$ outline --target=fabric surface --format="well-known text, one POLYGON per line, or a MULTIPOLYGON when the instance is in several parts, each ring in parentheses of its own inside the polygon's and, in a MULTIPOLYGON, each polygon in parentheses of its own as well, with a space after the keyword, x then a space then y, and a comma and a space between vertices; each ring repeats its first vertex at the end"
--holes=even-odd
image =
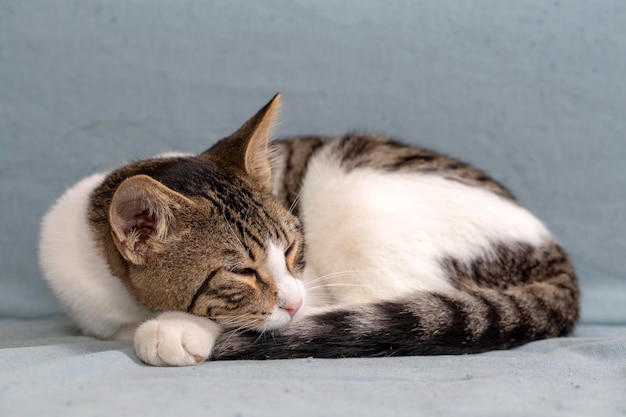
POLYGON ((101 341, 76 335, 66 321, 50 319, 32 321, 0 319, 0 415, 7 417, 38 415, 53 416, 168 415, 201 416, 217 415, 226 416, 417 416, 457 415, 472 416, 626 416, 626 326, 582 325, 574 337, 536 342, 517 349, 470 356, 454 356, 324 360, 311 358, 298 360, 213 362, 187 368, 155 368, 138 364, 129 344, 101 341))
POLYGON ((203 0, 28 0, 1 0, 0 11, 0 416, 52 415, 220 415, 229 416, 398 415, 626 415, 626 116, 626 8, 622 0, 497 1, 267 0, 262 2, 203 0), (573 338, 537 342, 512 351, 453 357, 207 363, 196 368, 156 369, 138 364, 128 344, 99 341, 78 335, 68 323, 41 276, 35 259, 40 217, 65 188, 85 176, 134 159, 172 150, 200 152, 237 127, 278 91, 284 95, 280 136, 311 133, 337 135, 353 129, 377 131, 455 156, 483 168, 506 186, 547 224, 573 259, 582 286, 582 323, 573 338))

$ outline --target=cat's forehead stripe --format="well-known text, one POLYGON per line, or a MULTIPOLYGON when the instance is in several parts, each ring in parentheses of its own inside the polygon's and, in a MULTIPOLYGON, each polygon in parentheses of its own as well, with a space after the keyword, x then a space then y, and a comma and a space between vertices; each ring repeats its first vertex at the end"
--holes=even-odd
POLYGON ((287 240, 288 235, 282 223, 275 218, 262 205, 250 205, 237 208, 223 200, 217 195, 207 195, 207 197, 220 211, 223 216, 225 221, 235 228, 241 241, 247 243, 250 238, 258 247, 263 248, 266 237, 270 237, 283 241, 287 240))
POLYGON ((275 217, 281 213, 272 213, 261 200, 258 194, 248 187, 244 182, 233 176, 227 174, 210 164, 195 158, 175 158, 171 160, 164 160, 154 164, 142 172, 159 181, 170 188, 185 195, 203 198, 207 200, 219 210, 221 214, 238 235, 239 239, 247 244, 251 241, 259 247, 263 249, 265 240, 268 236, 279 240, 286 240, 288 235, 280 219, 275 217))

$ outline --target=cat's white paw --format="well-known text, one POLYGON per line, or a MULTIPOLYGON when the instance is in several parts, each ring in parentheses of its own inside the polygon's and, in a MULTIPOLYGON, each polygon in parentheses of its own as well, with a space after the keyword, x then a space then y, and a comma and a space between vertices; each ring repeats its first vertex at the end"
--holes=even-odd
POLYGON ((208 357, 218 336, 221 332, 221 326, 208 319, 181 312, 166 312, 140 325, 135 333, 134 342, 137 357, 147 364, 157 366, 183 366, 196 365, 205 361, 208 357))

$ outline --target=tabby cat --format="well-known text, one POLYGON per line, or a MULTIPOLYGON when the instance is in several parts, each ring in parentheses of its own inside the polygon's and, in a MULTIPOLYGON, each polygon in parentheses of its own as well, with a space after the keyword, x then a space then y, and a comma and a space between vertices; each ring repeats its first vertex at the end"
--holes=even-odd
POLYGON ((133 340, 137 356, 150 365, 194 365, 209 359, 249 359, 459 354, 510 348, 533 340, 566 335, 572 331, 578 316, 579 294, 572 265, 544 225, 516 202, 508 190, 476 168, 448 157, 372 134, 350 134, 340 138, 302 137, 268 143, 281 98, 277 95, 238 130, 199 155, 168 154, 131 163, 110 172, 87 177, 68 190, 43 218, 39 258, 45 277, 64 308, 84 333, 106 339, 133 340))

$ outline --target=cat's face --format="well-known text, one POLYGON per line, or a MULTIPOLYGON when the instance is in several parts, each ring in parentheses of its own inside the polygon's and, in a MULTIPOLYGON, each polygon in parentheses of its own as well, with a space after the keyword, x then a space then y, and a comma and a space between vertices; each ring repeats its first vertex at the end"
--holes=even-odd
POLYGON ((228 328, 271 329, 288 324, 302 309, 305 297, 303 283, 299 280, 303 269, 303 239, 299 221, 270 194, 271 177, 267 149, 269 123, 277 103, 277 97, 232 136, 221 141, 208 151, 195 157, 179 157, 141 162, 134 169, 138 174, 126 178, 115 191, 109 211, 112 240, 127 264, 127 284, 135 298, 144 306, 152 310, 179 310, 211 318, 228 328))

